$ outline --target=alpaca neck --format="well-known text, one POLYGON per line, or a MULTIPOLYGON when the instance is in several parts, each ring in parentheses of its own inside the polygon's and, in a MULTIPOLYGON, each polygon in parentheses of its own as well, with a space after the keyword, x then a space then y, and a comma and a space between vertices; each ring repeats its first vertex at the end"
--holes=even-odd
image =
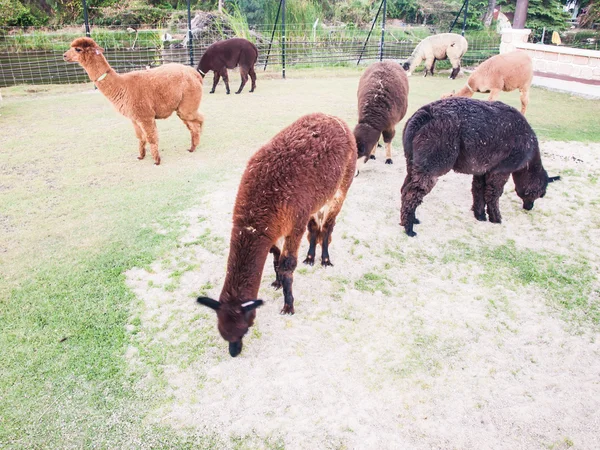
POLYGON ((456 92, 455 96, 464 97, 472 97, 475 90, 471 85, 468 80, 466 85, 456 92))
POLYGON ((108 62, 101 53, 94 58, 92 62, 83 66, 89 77, 96 85, 103 95, 109 99, 113 103, 122 96, 121 94, 124 88, 122 77, 110 66, 108 62))
POLYGON ((220 302, 244 301, 256 299, 258 294, 264 266, 271 244, 271 243, 266 237, 258 235, 257 230, 233 226, 227 269, 227 273, 223 289, 220 298, 220 302))

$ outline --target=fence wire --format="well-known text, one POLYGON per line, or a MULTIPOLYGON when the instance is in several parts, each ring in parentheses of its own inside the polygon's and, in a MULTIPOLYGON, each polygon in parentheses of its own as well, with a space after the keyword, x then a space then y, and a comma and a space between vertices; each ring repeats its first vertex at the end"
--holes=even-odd
MULTIPOLYGON (((80 83, 89 81, 86 73, 78 65, 64 62, 62 56, 69 47, 73 39, 85 35, 81 29, 74 28, 67 30, 15 29, 0 29, 0 87, 22 84, 49 84, 80 83)), ((379 41, 380 33, 373 34, 365 47, 368 30, 344 27, 322 27, 314 30, 311 24, 286 27, 285 63, 287 68, 351 66, 356 64, 367 65, 379 59, 380 47, 379 41)), ((190 54, 186 35, 187 30, 179 28, 147 29, 139 25, 125 25, 116 27, 93 27, 91 35, 105 51, 105 56, 112 67, 119 73, 155 67, 171 62, 191 64, 190 54)), ((217 41, 240 35, 255 43, 260 53, 255 70, 281 71, 282 63, 281 26, 275 27, 274 40, 270 42, 273 25, 264 25, 251 30, 246 30, 242 33, 221 29, 204 30, 195 34, 191 44, 194 67, 208 46, 217 41)), ((383 55, 384 59, 403 61, 410 55, 420 40, 419 35, 408 28, 387 30, 383 55)), ((498 53, 500 37, 470 38, 469 50, 463 58, 463 66, 472 66, 498 53)), ((445 67, 438 63, 438 68, 445 67)))

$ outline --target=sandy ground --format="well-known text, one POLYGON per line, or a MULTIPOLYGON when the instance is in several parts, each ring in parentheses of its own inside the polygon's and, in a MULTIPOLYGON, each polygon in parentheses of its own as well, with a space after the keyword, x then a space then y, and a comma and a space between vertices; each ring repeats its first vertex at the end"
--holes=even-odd
MULTIPOLYGON (((600 190, 596 181, 600 175, 600 145, 547 142, 542 145, 544 163, 550 175, 563 175, 529 213, 523 210, 510 180, 501 201, 503 225, 476 222, 471 213, 470 177, 454 174, 443 176, 418 211, 417 238, 407 238, 399 225, 400 188, 405 174, 403 158, 395 152, 395 165, 383 165, 383 148, 354 181, 334 232, 331 254, 334 268, 298 266, 294 283, 296 315, 281 317, 282 293, 269 287, 273 278, 271 258, 267 260, 259 297, 266 300, 238 358, 231 358, 217 330, 215 313, 194 303, 199 292, 218 298, 224 277, 233 204, 241 167, 183 217, 190 224, 178 248, 149 267, 131 270, 126 276, 139 301, 129 326, 134 344, 128 353, 131 370, 141 377, 140 388, 154 392, 157 408, 148 412, 147 421, 185 433, 214 435, 223 440, 220 446, 231 447, 240 436, 250 448, 281 446, 292 449, 341 448, 380 449, 473 449, 600 448, 600 344, 597 327, 579 317, 565 314, 539 285, 514 283, 499 273, 497 283, 481 276, 496 274, 476 258, 461 256, 460 249, 513 245, 518 250, 533 250, 549 256, 564 255, 566 261, 585 261, 595 275, 600 261, 600 190)), ((598 279, 588 300, 598 302, 598 279)), ((301 260, 307 251, 306 240, 299 251, 301 260)))

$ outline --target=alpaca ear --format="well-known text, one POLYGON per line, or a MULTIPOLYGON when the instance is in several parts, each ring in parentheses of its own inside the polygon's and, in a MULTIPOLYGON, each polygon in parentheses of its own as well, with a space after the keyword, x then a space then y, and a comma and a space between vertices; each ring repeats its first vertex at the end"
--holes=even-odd
POLYGON ((206 297, 197 297, 197 302, 214 310, 217 311, 220 309, 221 303, 213 299, 206 297))
POLYGON ((104 49, 100 47, 96 47, 95 49, 95 53, 98 55, 103 53, 104 51, 104 49))
POLYGON ((553 177, 548 177, 548 183, 549 183, 560 180, 562 178, 559 176, 555 176, 553 177))
POLYGON ((251 311, 263 305, 263 300, 252 300, 242 304, 242 310, 246 313, 251 311))

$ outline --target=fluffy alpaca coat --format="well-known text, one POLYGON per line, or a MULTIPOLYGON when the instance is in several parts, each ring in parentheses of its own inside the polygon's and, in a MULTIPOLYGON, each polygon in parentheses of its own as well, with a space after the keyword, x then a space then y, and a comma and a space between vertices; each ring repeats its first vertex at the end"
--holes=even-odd
POLYGON ((93 39, 85 37, 74 40, 70 49, 62 56, 66 62, 78 62, 86 71, 91 79, 102 93, 121 114, 132 120, 139 143, 139 159, 144 159, 146 152, 146 144, 150 144, 150 150, 156 165, 160 164, 161 159, 158 149, 158 135, 155 119, 166 119, 175 111, 191 132, 191 146, 189 151, 193 152, 198 146, 204 120, 203 115, 198 111, 202 95, 202 79, 195 69, 181 64, 166 64, 154 69, 119 74, 111 68, 103 54, 104 50, 98 46, 93 39))
POLYGON ((402 189, 401 224, 409 236, 414 236, 413 225, 419 223, 415 216, 415 210, 435 185, 438 178, 451 170, 472 175, 473 210, 476 220, 486 221, 486 207, 491 222, 501 223, 499 200, 508 178, 512 174, 518 196, 523 200, 523 209, 532 210, 535 200, 545 196, 547 184, 559 177, 549 178, 542 165, 537 138, 524 116, 515 109, 500 102, 484 102, 461 97, 436 101, 420 108, 408 121, 404 130, 403 141, 407 167, 407 173, 402 189))
POLYGON ((356 145, 350 129, 341 119, 318 113, 304 116, 282 131, 252 156, 242 177, 235 203, 226 278, 218 301, 204 297, 198 298, 199 302, 217 311, 219 332, 228 343, 231 356, 236 356, 242 351, 242 338, 254 322, 256 308, 262 304, 262 300, 256 300, 266 258, 269 253, 273 253, 276 278, 274 288, 283 287, 284 299, 282 314, 294 314, 292 284, 299 246, 304 232, 308 227, 310 246, 305 264, 314 262, 315 246, 322 243, 322 265, 331 265, 328 249, 336 219, 354 177, 356 161, 356 145))
POLYGON ((455 97, 472 97, 475 92, 490 93, 488 100, 492 101, 496 99, 501 91, 509 92, 519 88, 520 93, 521 113, 524 115, 526 111, 529 99, 529 91, 533 76, 533 65, 531 57, 526 52, 517 50, 512 52, 496 55, 481 63, 469 77, 465 86, 455 93, 447 94, 441 98, 455 97))
POLYGON ((376 62, 368 67, 360 78, 358 90, 358 105, 359 119, 354 131, 358 152, 358 158, 364 158, 365 163, 371 155, 374 160, 374 153, 379 139, 382 134, 386 145, 386 164, 392 164, 391 153, 391 143, 395 135, 395 127, 405 115, 407 110, 409 86, 407 76, 401 67, 396 63, 390 61, 376 62))
POLYGON ((206 49, 199 62, 197 69, 203 78, 211 69, 214 73, 213 85, 210 93, 214 93, 220 77, 222 77, 226 87, 226 93, 230 94, 228 75, 227 69, 233 69, 238 66, 240 66, 241 84, 236 94, 241 93, 247 81, 249 75, 252 83, 250 92, 254 91, 256 87, 256 74, 254 69, 258 56, 258 51, 255 45, 246 39, 240 38, 232 38, 226 40, 215 42, 206 49))
POLYGON ((460 71, 461 59, 468 49, 468 42, 463 36, 453 33, 443 33, 430 36, 422 40, 416 47, 411 55, 404 64, 403 68, 407 71, 409 76, 421 63, 424 59, 425 63, 425 69, 424 76, 427 76, 428 72, 433 73, 436 60, 442 60, 449 59, 453 69, 449 78, 454 79, 460 71))

